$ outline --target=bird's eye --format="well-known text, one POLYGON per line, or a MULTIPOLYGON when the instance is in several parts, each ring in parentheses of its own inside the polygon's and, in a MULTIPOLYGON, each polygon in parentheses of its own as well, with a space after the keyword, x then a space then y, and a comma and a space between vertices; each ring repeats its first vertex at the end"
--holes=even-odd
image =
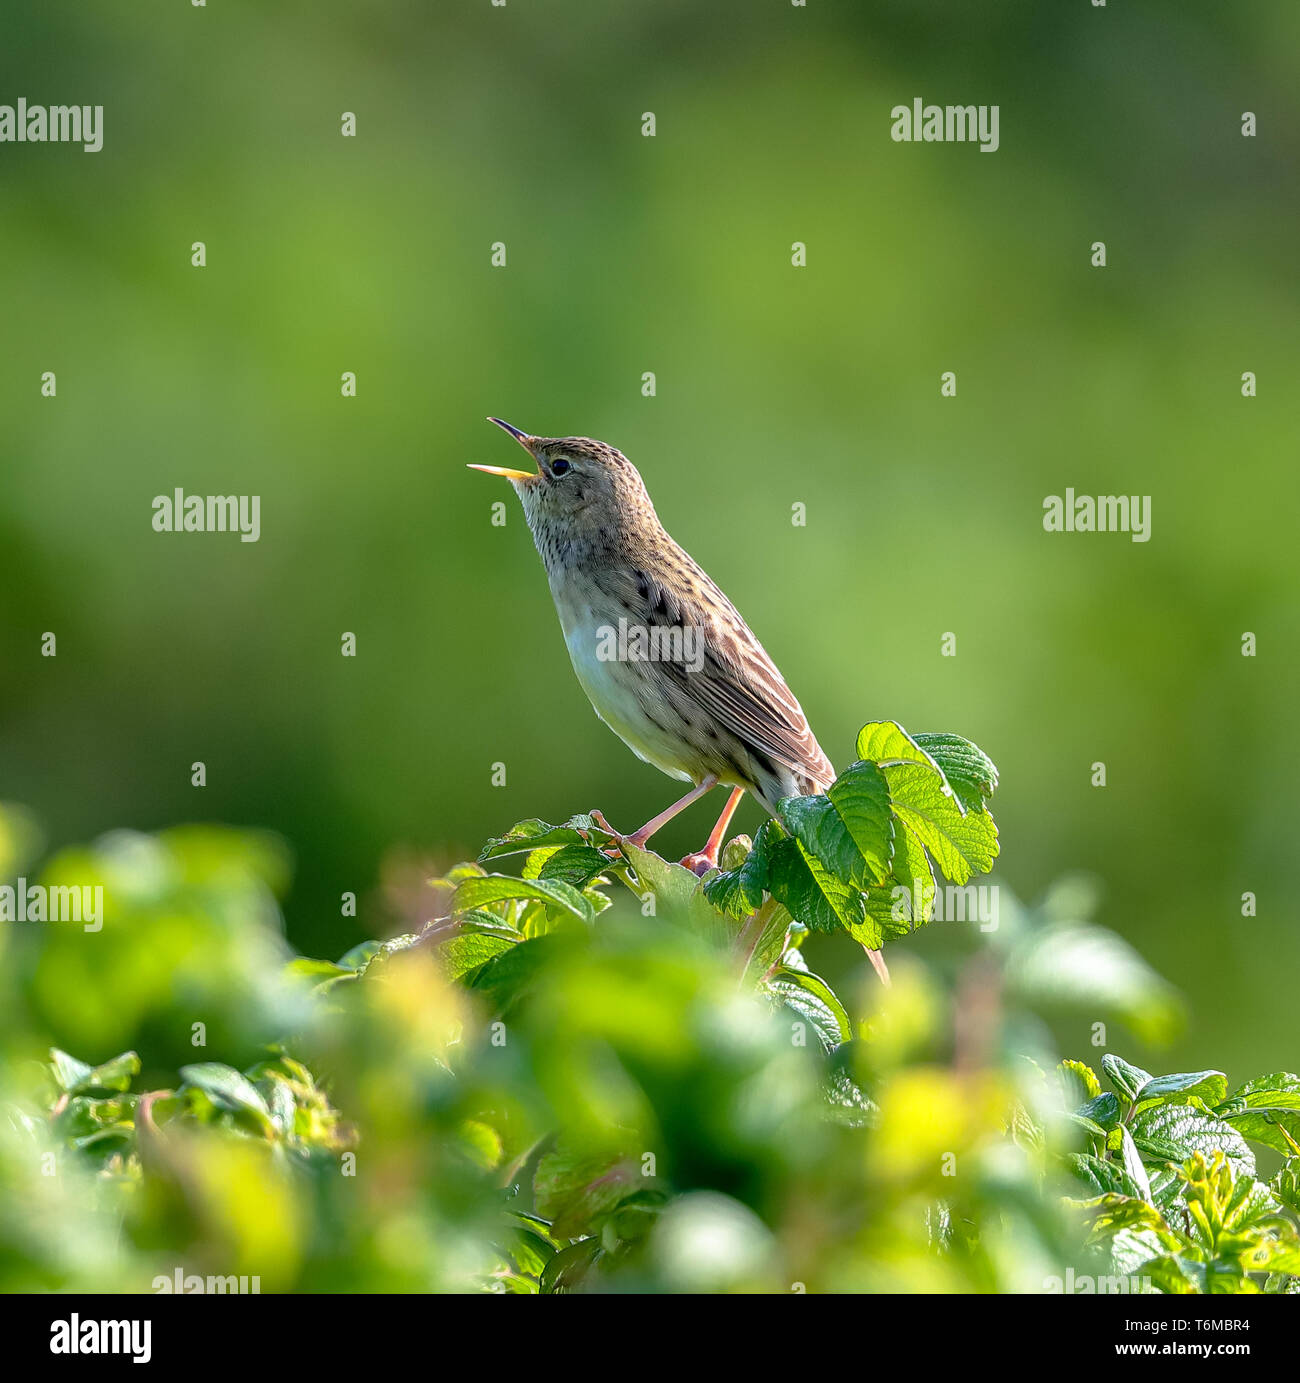
POLYGON ((563 458, 556 458, 551 463, 551 472, 554 477, 561 477, 570 471, 570 462, 563 458))

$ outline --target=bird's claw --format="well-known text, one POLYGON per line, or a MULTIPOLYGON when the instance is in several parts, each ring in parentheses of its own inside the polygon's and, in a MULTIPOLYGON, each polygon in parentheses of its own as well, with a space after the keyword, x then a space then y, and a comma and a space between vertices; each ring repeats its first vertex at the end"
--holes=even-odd
POLYGON ((600 848, 605 855, 612 859, 620 858, 622 843, 632 839, 625 836, 616 830, 610 825, 602 812, 594 808, 588 815, 601 831, 612 837, 612 843, 600 848))

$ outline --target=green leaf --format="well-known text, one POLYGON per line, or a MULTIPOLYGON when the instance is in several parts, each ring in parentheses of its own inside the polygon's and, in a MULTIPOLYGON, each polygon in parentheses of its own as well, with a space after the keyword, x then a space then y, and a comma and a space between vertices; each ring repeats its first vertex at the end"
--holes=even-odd
POLYGON ((769 864, 768 851, 779 830, 774 821, 768 820, 760 827, 749 853, 737 868, 721 872, 704 883, 703 891, 710 904, 725 915, 741 920, 758 910, 762 904, 768 881, 769 864))
POLYGON ((769 853, 768 889, 796 920, 813 930, 832 931, 861 927, 866 918, 863 896, 860 891, 832 875, 794 839, 786 837, 774 843, 769 853))
POLYGON ((624 841, 621 847, 624 855, 632 865, 643 890, 647 889, 654 895, 656 914, 664 912, 675 913, 695 932, 715 945, 725 945, 730 941, 732 930, 723 920, 705 895, 699 878, 689 869, 663 859, 653 852, 636 848, 624 841))
POLYGON ((604 844, 612 840, 608 833, 599 828, 589 815, 576 815, 563 825, 552 825, 535 818, 519 822, 503 836, 489 840, 478 857, 481 862, 512 854, 525 853, 542 846, 591 843, 604 844))
POLYGON ((51 1063, 55 1080, 59 1088, 70 1094, 77 1094, 90 1090, 126 1091, 141 1067, 140 1057, 133 1051, 125 1052, 93 1068, 57 1048, 50 1048, 51 1063))
POLYGON ((856 751, 859 760, 875 764, 898 762, 914 762, 928 765, 936 771, 942 773, 934 759, 896 722, 892 721, 870 722, 862 728, 857 738, 856 751))
POLYGON ((589 925, 594 919, 594 908, 578 889, 560 879, 530 880, 494 874, 469 879, 459 885, 453 898, 453 911, 458 912, 487 907, 496 902, 523 900, 538 900, 589 925))
POLYGON ((1115 1128, 1120 1122, 1121 1113, 1118 1098, 1111 1092, 1102 1092, 1075 1111, 1076 1115, 1099 1125, 1106 1133, 1115 1128))
POLYGON ((511 1227, 504 1251, 521 1274, 539 1278, 557 1251, 556 1247, 535 1230, 521 1226, 511 1227))
POLYGON ((851 924, 848 929, 854 940, 869 950, 880 950, 888 938, 908 935, 913 930, 911 898, 895 898, 895 889, 902 885, 887 884, 872 887, 863 895, 864 917, 861 923, 851 924))
POLYGON ((1069 1058, 1059 1063, 1057 1070, 1067 1105, 1072 1104, 1077 1100, 1091 1100, 1101 1093, 1100 1083, 1094 1071, 1084 1063, 1069 1058))
POLYGON ((968 810, 979 810, 994 793, 998 784, 998 773, 995 765, 975 744, 957 735, 942 733, 922 733, 912 737, 915 743, 937 763, 957 797, 968 810))
POLYGON ((1216 1108, 1216 1114, 1248 1138, 1275 1148, 1289 1157, 1300 1156, 1300 1078, 1290 1072, 1280 1072, 1256 1078, 1242 1086, 1216 1108))
POLYGON ((909 890, 908 916, 913 928, 928 923, 933 916, 936 885, 932 868, 920 840, 909 826, 899 822, 895 835, 895 847, 892 868, 893 882, 909 890))
POLYGON ((811 1023, 826 1051, 831 1051, 852 1037, 851 1022, 837 996, 821 977, 804 970, 784 966, 777 969, 766 982, 767 989, 802 1018, 811 1023))
POLYGON ((180 1067, 180 1074, 186 1086, 200 1090, 219 1108, 247 1114, 269 1136, 274 1130, 274 1125, 266 1102, 253 1084, 240 1072, 229 1066, 213 1061, 180 1067))
POLYGON ((1220 1149, 1238 1175, 1255 1177, 1255 1159, 1246 1141, 1231 1125, 1195 1105, 1177 1104, 1156 1104, 1141 1110, 1132 1121, 1131 1132, 1134 1143, 1146 1158, 1181 1164, 1198 1151, 1207 1157, 1220 1149))
POLYGON ((1277 1173, 1270 1184, 1271 1189, 1281 1203, 1285 1205, 1296 1215, 1300 1217, 1300 1159, 1291 1158, 1277 1173))
POLYGON ((788 911, 776 898, 769 898, 746 923, 737 937, 737 949, 746 959, 744 979, 747 984, 758 984, 785 954, 787 936, 794 924, 788 911))
POLYGON ((598 1231, 601 1220, 631 1194, 645 1186, 639 1154, 630 1148, 613 1151, 593 1151, 589 1146, 566 1143, 563 1139, 540 1159, 534 1178, 535 1203, 540 1214, 551 1220, 554 1234, 560 1238, 571 1238, 598 1231))
POLYGON ((879 769, 873 764, 855 763, 840 776, 826 794, 787 798, 778 804, 781 819, 807 855, 842 882, 860 890, 883 880, 889 872, 894 830, 888 787, 879 769))
POLYGON ((498 1013, 504 1013, 526 995, 562 951, 566 943, 560 934, 550 934, 524 940, 504 951, 477 968, 465 973, 462 980, 468 987, 483 993, 498 1013))
POLYGON ((127 1051, 94 1068, 81 1088, 126 1091, 129 1087, 133 1078, 141 1069, 141 1058, 133 1051, 127 1051))
POLYGON ((492 927, 479 923, 463 924, 454 935, 437 947, 436 955, 446 977, 453 982, 464 981, 489 962, 523 940, 519 933, 504 927, 492 927))
POLYGON ((1124 1169, 1135 1185, 1142 1200, 1152 1202, 1151 1188, 1147 1173, 1134 1139, 1126 1128, 1122 1126, 1118 1130, 1121 1141, 1121 1156, 1124 1169))
POLYGON ((1142 1087, 1136 1098, 1137 1107, 1141 1109, 1155 1103, 1188 1103, 1193 1095, 1209 1106, 1222 1100, 1226 1093, 1226 1076, 1217 1070, 1200 1072, 1171 1074, 1153 1078, 1142 1087))
POLYGON ((288 976, 293 976, 308 979, 327 979, 355 975, 355 971, 331 961, 301 956, 291 959, 284 967, 284 973, 288 976))
POLYGON ((609 873, 614 866, 614 862, 601 851, 591 846, 570 844, 562 846, 550 853, 541 865, 537 877, 544 880, 557 879, 567 883, 581 890, 591 881, 603 874, 609 873))
POLYGON ((545 1294, 565 1294, 579 1288, 591 1268, 602 1254, 599 1238, 594 1236, 582 1240, 558 1252, 548 1263, 540 1280, 540 1291, 545 1294))
POLYGON ((58 1048, 50 1048, 50 1059, 53 1077, 58 1088, 63 1091, 70 1093, 83 1088, 85 1080, 94 1068, 58 1048))
POLYGON ((849 766, 828 789, 826 795, 852 841, 863 866, 860 873, 848 878, 860 887, 883 881, 889 875, 894 849, 895 828, 888 782, 875 763, 858 762, 849 766))
POLYGON ((342 969, 353 971, 359 971, 363 969, 380 947, 381 943, 377 940, 367 940, 352 947, 336 962, 342 969))
POLYGON ((1116 1055, 1108 1053, 1103 1056, 1103 1072, 1128 1103, 1132 1103, 1141 1089, 1153 1079, 1151 1073, 1132 1065, 1116 1055))
POLYGON ((1074 1205, 1088 1214, 1092 1235, 1107 1236, 1121 1229, 1150 1229, 1176 1243, 1163 1216, 1150 1202, 1144 1199, 1111 1192, 1083 1201, 1072 1201, 1074 1205))
POLYGON ((1138 1183, 1122 1165, 1091 1154, 1068 1154, 1064 1160, 1075 1176, 1091 1189, 1093 1195, 1115 1193, 1141 1201, 1147 1200, 1138 1183))
POLYGON ((984 809, 965 810, 935 770, 921 764, 905 763, 884 768, 895 814, 915 833, 946 878, 958 885, 966 884, 973 873, 988 873, 998 853, 998 834, 992 818, 984 809))

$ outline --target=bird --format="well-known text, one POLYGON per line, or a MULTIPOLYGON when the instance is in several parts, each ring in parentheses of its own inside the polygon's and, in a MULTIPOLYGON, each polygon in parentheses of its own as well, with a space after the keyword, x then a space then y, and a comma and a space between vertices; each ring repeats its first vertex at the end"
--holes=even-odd
POLYGON ((776 665, 727 596, 662 526, 639 471, 619 449, 593 438, 533 436, 497 418, 489 418, 531 455, 535 472, 471 463, 471 468, 511 481, 544 566, 574 672, 598 716, 641 758, 672 778, 691 783, 690 791, 627 836, 614 831, 599 811, 590 815, 615 840, 641 848, 670 820, 719 785, 732 788, 727 803, 702 848, 679 861, 701 877, 716 868, 729 823, 746 791, 772 816, 783 798, 824 792, 835 780, 835 771, 776 665))

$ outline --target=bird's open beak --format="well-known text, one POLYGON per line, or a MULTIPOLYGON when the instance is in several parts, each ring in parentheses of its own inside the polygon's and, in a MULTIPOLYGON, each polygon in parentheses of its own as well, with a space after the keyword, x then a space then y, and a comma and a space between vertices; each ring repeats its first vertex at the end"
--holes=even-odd
MULTIPOLYGON (((470 464, 469 468, 476 469, 485 473, 504 477, 513 480, 533 480, 538 478, 539 472, 527 472, 506 468, 482 465, 470 464)), ((533 439, 527 434, 500 419, 489 417, 488 421, 497 425, 514 437, 524 449, 533 455, 532 446, 533 439)))

